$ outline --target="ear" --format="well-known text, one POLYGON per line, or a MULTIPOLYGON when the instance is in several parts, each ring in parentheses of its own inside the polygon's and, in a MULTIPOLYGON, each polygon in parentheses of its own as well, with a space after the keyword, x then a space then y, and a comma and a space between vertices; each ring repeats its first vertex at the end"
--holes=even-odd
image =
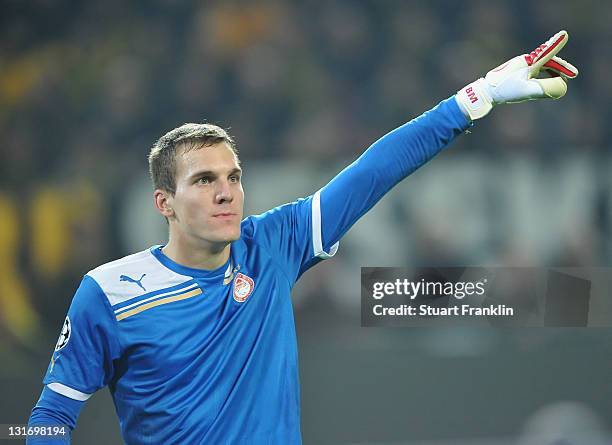
POLYGON ((154 192, 154 204, 157 209, 164 217, 169 218, 174 216, 174 211, 172 207, 172 202, 173 198, 171 194, 164 190, 156 189, 154 192))

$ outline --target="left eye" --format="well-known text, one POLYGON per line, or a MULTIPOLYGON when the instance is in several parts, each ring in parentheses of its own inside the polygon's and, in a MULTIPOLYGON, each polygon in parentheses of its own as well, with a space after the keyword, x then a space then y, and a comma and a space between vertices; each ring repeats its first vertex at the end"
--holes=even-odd
POLYGON ((198 180, 201 184, 209 184, 210 182, 210 178, 206 177, 203 177, 198 180))

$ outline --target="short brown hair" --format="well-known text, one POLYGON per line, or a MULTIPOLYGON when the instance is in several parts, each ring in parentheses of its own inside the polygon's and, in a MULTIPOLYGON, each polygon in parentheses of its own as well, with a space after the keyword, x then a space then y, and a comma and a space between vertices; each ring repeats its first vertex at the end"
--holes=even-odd
POLYGON ((212 124, 198 123, 185 123, 162 136, 151 148, 148 158, 150 175, 155 189, 159 189, 164 190, 174 195, 176 191, 176 156, 177 148, 182 145, 188 150, 210 146, 224 142, 228 144, 237 158, 238 154, 233 138, 229 135, 227 131, 220 127, 212 124))

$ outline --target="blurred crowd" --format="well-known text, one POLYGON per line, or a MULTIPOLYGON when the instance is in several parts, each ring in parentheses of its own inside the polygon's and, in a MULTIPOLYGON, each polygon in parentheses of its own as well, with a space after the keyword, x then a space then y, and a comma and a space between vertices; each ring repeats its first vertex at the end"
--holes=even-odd
MULTIPOLYGON (((560 29, 567 29, 571 39, 561 55, 581 69, 562 101, 500 108, 428 167, 391 193, 343 239, 338 257, 304 275, 294 294, 304 388, 305 435, 314 443, 331 443, 331 437, 347 437, 346 431, 378 427, 352 418, 363 402, 351 385, 340 398, 337 375, 362 383, 377 377, 394 387, 383 404, 402 416, 415 437, 438 434, 509 434, 537 406, 542 406, 522 443, 545 443, 541 435, 550 433, 546 443, 588 443, 560 438, 559 430, 598 432, 596 415, 610 413, 605 388, 610 339, 604 331, 538 332, 490 333, 359 329, 359 266, 518 265, 607 266, 612 260, 612 106, 612 26, 612 3, 593 0, 404 1, 396 0, 280 0, 246 1, 136 0, 130 1, 4 0, 0 14, 0 268, 0 378, 5 404, 0 404, 0 420, 24 421, 40 388, 40 379, 74 292, 83 274, 100 264, 164 240, 166 226, 152 208, 146 158, 150 146, 163 133, 185 122, 212 122, 229 129, 237 141, 246 174, 247 211, 260 211, 313 191, 386 132, 416 116, 511 56, 529 51, 560 29), (406 382, 404 398, 388 370, 399 367, 406 382), (506 400, 500 405, 481 394, 501 391, 506 400), (554 404, 563 398, 585 404, 554 404)), ((82 432, 88 443, 113 423, 110 402, 105 417, 96 412, 82 432)), ((364 386, 365 400, 376 401, 384 389, 364 386)))
POLYGON ((228 128, 237 140, 243 162, 309 162, 321 165, 351 160, 382 134, 426 110, 509 57, 532 49, 561 28, 568 28, 571 40, 562 55, 582 69, 562 103, 502 110, 461 143, 461 149, 485 159, 517 153, 540 159, 555 159, 579 152, 600 160, 610 155, 612 83, 607 80, 612 69, 611 27, 612 3, 593 1, 490 1, 456 2, 436 0, 425 2, 381 1, 221 1, 199 2, 180 0, 80 2, 39 0, 4 1, 0 21, 0 150, 2 156, 0 198, 0 275, 0 332, 11 341, 33 346, 41 330, 58 329, 80 275, 99 264, 129 252, 117 233, 122 223, 118 215, 130 177, 145 173, 148 148, 163 133, 186 121, 208 121, 228 128))

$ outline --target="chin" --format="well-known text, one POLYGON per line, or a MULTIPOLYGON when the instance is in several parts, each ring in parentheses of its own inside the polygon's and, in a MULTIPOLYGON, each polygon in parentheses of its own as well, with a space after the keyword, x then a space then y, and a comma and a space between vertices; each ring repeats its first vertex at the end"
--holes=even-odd
POLYGON ((227 242, 231 242, 236 241, 239 239, 240 239, 240 233, 239 231, 227 237, 226 240, 227 242))
POLYGON ((239 227, 235 229, 227 229, 221 232, 214 234, 216 235, 212 238, 216 238, 219 242, 224 242, 229 243, 238 240, 240 237, 240 229, 239 227))

